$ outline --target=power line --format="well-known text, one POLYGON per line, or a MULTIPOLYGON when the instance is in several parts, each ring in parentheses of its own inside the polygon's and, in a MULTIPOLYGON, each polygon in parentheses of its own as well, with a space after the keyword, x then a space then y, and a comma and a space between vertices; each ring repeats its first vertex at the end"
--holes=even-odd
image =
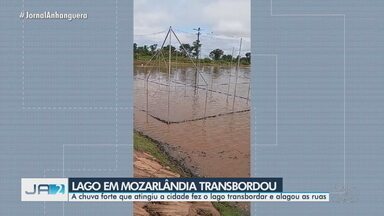
MULTIPOLYGON (((239 40, 241 37, 239 36, 225 35, 221 35, 213 33, 214 32, 206 33, 202 32, 202 31, 201 27, 199 32, 199 28, 193 30, 198 31, 197 33, 195 32, 189 32, 182 30, 178 29, 174 29, 175 32, 183 33, 184 34, 195 35, 200 33, 199 38, 202 36, 204 36, 208 38, 224 40, 239 40)), ((150 33, 142 34, 134 34, 134 36, 148 36, 160 34, 165 33, 168 31, 166 30, 163 31, 150 33)), ((244 38, 246 39, 248 37, 242 37, 244 38)))
POLYGON ((134 36, 147 36, 160 34, 165 33, 168 31, 166 30, 163 31, 150 33, 144 34, 134 34, 134 36))
MULTIPOLYGON (((231 41, 235 42, 235 41, 239 40, 239 37, 214 34, 213 32, 207 33, 203 32, 201 28, 199 27, 195 29, 192 29, 196 32, 189 32, 182 30, 173 28, 173 32, 174 31, 184 34, 187 34, 191 36, 193 35, 197 35, 196 46, 197 44, 196 53, 196 59, 199 59, 200 55, 201 54, 203 50, 208 53, 218 47, 214 47, 207 45, 211 42, 208 41, 217 40, 224 40, 231 41), (201 46, 200 41, 201 36, 204 36, 204 40, 206 41, 203 46, 201 46)), ((165 34, 166 34, 168 30, 164 30, 164 31, 155 32, 144 34, 134 34, 135 37, 156 36, 154 35, 165 34)), ((222 48, 218 48, 222 50, 226 53, 230 53, 232 49, 233 48, 225 48, 227 47, 222 48)), ((248 52, 252 52, 249 50, 243 50, 244 53, 248 52)), ((154 39, 149 39, 152 37, 149 37, 148 40, 156 40, 154 39)))

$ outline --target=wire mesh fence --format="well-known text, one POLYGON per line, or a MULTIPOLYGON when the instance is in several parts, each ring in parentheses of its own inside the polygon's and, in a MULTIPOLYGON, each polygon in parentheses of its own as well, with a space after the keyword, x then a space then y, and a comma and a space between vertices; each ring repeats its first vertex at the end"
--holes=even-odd
MULTIPOLYGON (((135 66, 135 108, 160 121, 169 124, 206 119, 241 112, 249 111, 250 81, 249 77, 250 69, 246 67, 240 67, 238 63, 229 64, 220 66, 202 66, 193 58, 188 54, 174 31, 170 27, 161 46, 146 64, 135 66), (183 49, 190 62, 189 64, 179 62, 170 49, 175 43, 183 49), (166 45, 170 48, 164 52, 166 45)), ((241 43, 240 41, 239 56, 241 51, 241 43)))

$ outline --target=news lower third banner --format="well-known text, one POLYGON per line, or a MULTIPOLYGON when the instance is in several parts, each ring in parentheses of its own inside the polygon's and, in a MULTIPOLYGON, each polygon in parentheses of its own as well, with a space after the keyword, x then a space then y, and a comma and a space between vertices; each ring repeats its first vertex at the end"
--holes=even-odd
POLYGON ((283 178, 23 178, 21 181, 21 201, 49 201, 72 202, 117 202, 150 201, 156 202, 163 201, 188 201, 213 201, 236 202, 329 202, 329 193, 325 192, 283 192, 283 178))

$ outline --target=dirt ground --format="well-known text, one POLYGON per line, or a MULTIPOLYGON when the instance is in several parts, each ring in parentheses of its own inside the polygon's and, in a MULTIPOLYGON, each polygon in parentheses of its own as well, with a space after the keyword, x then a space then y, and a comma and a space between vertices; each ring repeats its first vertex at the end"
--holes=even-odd
MULTIPOLYGON (((214 207, 211 202, 134 202, 134 216, 148 216, 152 215, 161 216, 193 216, 197 215, 208 216, 219 216, 220 214, 214 207)), ((164 167, 152 156, 148 154, 141 152, 135 151, 134 156, 134 169, 135 177, 180 177, 180 175, 171 171, 169 167, 164 167)))

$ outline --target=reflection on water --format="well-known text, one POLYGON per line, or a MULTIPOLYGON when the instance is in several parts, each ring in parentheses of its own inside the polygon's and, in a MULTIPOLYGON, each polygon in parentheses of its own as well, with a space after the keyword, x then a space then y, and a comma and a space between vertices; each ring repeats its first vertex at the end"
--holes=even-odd
POLYGON ((169 153, 176 158, 183 161, 185 166, 202 176, 249 176, 249 144, 250 140, 249 109, 249 68, 240 68, 236 84, 235 69, 226 67, 204 67, 200 76, 193 67, 174 67, 170 76, 170 86, 166 68, 135 67, 135 129, 159 141, 169 144, 169 153), (146 74, 151 73, 148 84, 145 80, 146 74), (236 85, 236 97, 235 92, 236 85))

